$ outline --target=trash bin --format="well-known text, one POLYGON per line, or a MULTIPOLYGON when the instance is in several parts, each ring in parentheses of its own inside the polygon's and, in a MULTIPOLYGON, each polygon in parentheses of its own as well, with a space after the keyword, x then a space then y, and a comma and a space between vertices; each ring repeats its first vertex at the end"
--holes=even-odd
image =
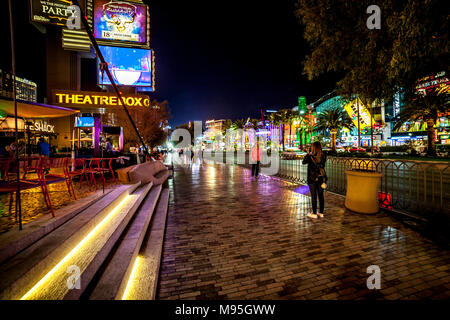
POLYGON ((378 190, 380 185, 382 174, 378 172, 369 170, 346 170, 347 182, 347 189, 345 203, 345 207, 350 210, 355 212, 367 214, 374 214, 379 211, 378 194, 378 190))

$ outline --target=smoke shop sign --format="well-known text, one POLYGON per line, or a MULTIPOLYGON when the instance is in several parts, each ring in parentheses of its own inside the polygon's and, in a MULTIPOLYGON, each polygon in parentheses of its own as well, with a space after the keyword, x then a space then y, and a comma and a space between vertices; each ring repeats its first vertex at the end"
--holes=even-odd
MULTIPOLYGON (((76 91, 69 92, 55 91, 54 94, 54 103, 60 105, 74 106, 72 105, 84 106, 107 107, 118 106, 123 105, 116 95, 111 93, 91 92, 80 92, 76 91)), ((138 107, 150 107, 150 100, 148 96, 144 95, 122 95, 123 100, 127 106, 138 107)))

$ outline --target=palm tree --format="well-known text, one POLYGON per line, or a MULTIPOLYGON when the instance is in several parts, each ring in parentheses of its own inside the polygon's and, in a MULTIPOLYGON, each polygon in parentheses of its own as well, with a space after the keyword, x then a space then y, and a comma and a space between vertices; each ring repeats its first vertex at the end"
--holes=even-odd
POLYGON ((308 115, 303 115, 299 117, 299 125, 298 129, 300 133, 300 149, 303 150, 303 139, 304 135, 306 140, 306 134, 310 131, 310 120, 308 115))
POLYGON ((298 114, 294 111, 290 109, 287 109, 286 112, 286 124, 290 125, 289 126, 290 143, 290 147, 293 147, 292 131, 292 127, 295 120, 297 120, 298 116, 298 114))
MULTIPOLYGON (((281 118, 279 111, 277 112, 271 113, 269 117, 269 121, 271 125, 280 129, 282 123, 281 118)), ((278 144, 282 142, 280 141, 278 141, 278 144)))
POLYGON ((223 124, 222 127, 222 135, 225 136, 227 132, 227 130, 231 129, 231 128, 233 124, 232 120, 228 119, 226 119, 223 124))
POLYGON ((426 94, 423 94, 416 91, 412 92, 407 92, 404 97, 405 101, 405 104, 396 118, 394 127, 394 131, 400 128, 405 122, 423 120, 427 125, 427 155, 432 156, 436 156, 435 139, 435 131, 434 126, 437 121, 440 114, 445 114, 449 111, 450 95, 447 91, 439 92, 438 89, 426 94))
POLYGON ((335 153, 336 151, 336 136, 340 128, 346 128, 350 130, 353 126, 353 123, 348 115, 346 111, 339 108, 331 108, 333 109, 328 109, 324 111, 318 116, 316 128, 319 130, 324 131, 329 130, 331 134, 331 144, 332 152, 335 153))
MULTIPOLYGON (((264 127, 261 123, 263 121, 259 119, 250 119, 248 122, 248 127, 253 129, 254 131, 254 135, 260 129, 264 127)), ((256 139, 255 140, 256 142, 256 139)))
POLYGON ((263 128, 263 125, 261 124, 262 120, 258 119, 250 119, 249 121, 250 127, 254 129, 256 132, 259 129, 263 128))
MULTIPOLYGON (((245 121, 243 119, 239 119, 234 121, 231 127, 232 130, 245 130, 245 121)), ((241 146, 242 148, 242 135, 240 136, 238 136, 238 141, 240 141, 240 143, 238 143, 238 147, 241 146)))
POLYGON ((285 149, 285 132, 284 134, 285 125, 288 121, 288 113, 292 110, 286 109, 282 109, 272 114, 271 113, 269 120, 272 124, 272 125, 276 126, 280 129, 282 134, 280 142, 281 142, 283 152, 285 149))

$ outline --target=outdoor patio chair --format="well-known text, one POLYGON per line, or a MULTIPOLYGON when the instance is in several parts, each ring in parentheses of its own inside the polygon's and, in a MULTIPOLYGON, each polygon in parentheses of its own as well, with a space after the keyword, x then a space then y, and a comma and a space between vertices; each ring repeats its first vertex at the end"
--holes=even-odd
POLYGON ((89 187, 89 189, 91 188, 91 184, 89 180, 88 173, 87 175, 86 160, 83 158, 78 158, 74 159, 70 159, 67 161, 72 162, 70 166, 72 170, 68 170, 68 174, 72 180, 73 177, 79 176, 80 189, 82 186, 83 177, 84 177, 89 187))
POLYGON ((76 200, 76 197, 71 177, 68 173, 68 164, 69 158, 42 158, 40 167, 38 171, 39 180, 43 183, 45 191, 48 197, 51 206, 51 204, 48 189, 48 185, 51 184, 61 182, 65 180, 69 194, 76 200), (49 173, 46 173, 46 169, 50 169, 49 173))
MULTIPOLYGON (((28 179, 20 180, 20 191, 22 191, 40 187, 43 195, 44 196, 44 200, 47 206, 51 212, 54 218, 54 212, 48 194, 49 193, 45 191, 45 187, 43 183, 40 179, 38 174, 38 179, 28 179)), ((14 180, 9 180, 0 184, 0 193, 9 193, 10 197, 9 206, 9 214, 11 214, 12 204, 14 200, 14 196, 17 192, 18 185, 17 180, 13 179, 14 180)), ((9 164, 2 169, 6 177, 8 177, 10 165, 9 164)), ((37 170, 39 171, 41 167, 41 159, 38 158, 37 170)), ((17 218, 17 209, 18 205, 16 201, 16 220, 17 218)), ((13 162, 9 159, 9 163, 13 162)))
POLYGON ((110 173, 115 183, 117 182, 114 172, 112 168, 112 161, 116 158, 100 158, 98 165, 94 170, 99 171, 97 172, 102 172, 102 175, 106 173, 110 173))
POLYGON ((8 158, 4 158, 6 159, 0 159, 0 178, 7 181, 9 180, 8 171, 9 173, 10 161, 12 161, 8 158))
POLYGON ((33 171, 37 173, 38 168, 40 159, 40 157, 25 157, 20 160, 21 165, 20 166, 23 170, 23 174, 22 179, 26 179, 26 175, 30 172, 33 171))
POLYGON ((86 170, 87 174, 89 174, 91 178, 91 185, 92 183, 95 187, 96 189, 96 181, 95 176, 96 174, 100 175, 103 181, 103 183, 105 183, 104 172, 103 170, 98 170, 101 169, 101 158, 91 158, 90 161, 89 165, 86 170))

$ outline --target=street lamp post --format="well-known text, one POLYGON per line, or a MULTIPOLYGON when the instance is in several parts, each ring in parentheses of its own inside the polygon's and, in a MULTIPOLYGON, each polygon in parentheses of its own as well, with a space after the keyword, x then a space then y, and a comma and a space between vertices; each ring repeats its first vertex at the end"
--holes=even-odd
POLYGON ((15 48, 14 37, 13 22, 12 7, 11 0, 8 0, 9 8, 10 29, 11 51, 12 72, 13 86, 13 95, 15 118, 15 131, 16 153, 15 157, 16 165, 16 177, 17 181, 16 200, 16 213, 19 218, 19 230, 22 230, 22 214, 21 209, 20 190, 20 168, 19 155, 19 151, 18 120, 17 108, 16 89, 16 76, 15 53, 15 48))

